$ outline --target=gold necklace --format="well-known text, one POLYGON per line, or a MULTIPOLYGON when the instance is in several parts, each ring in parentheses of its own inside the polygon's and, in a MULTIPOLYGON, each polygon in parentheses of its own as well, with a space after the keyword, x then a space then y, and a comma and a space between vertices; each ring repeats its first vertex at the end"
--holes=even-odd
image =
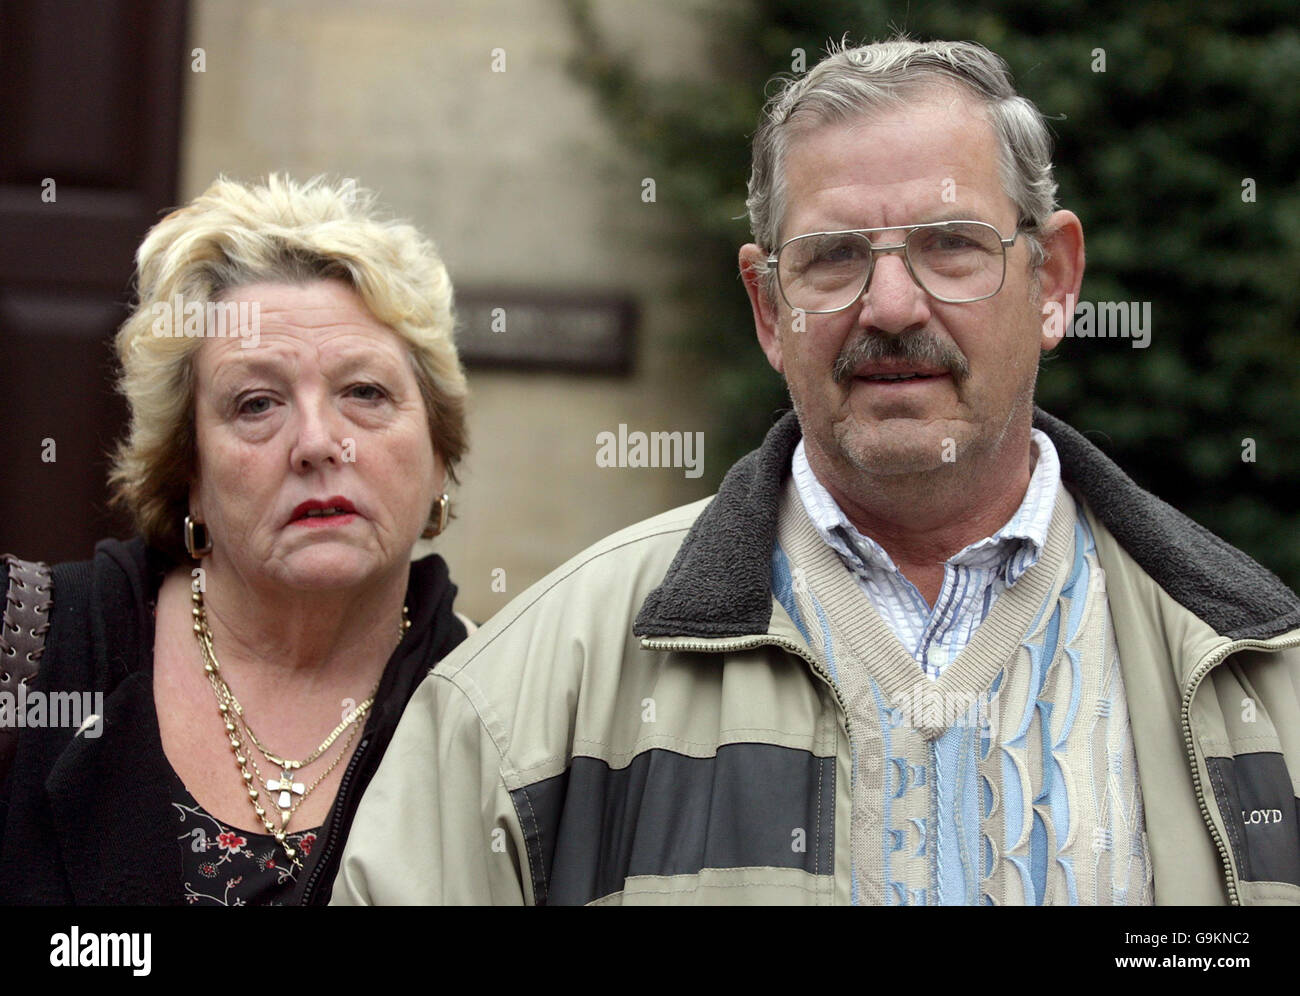
MULTIPOLYGON (((361 724, 353 723, 350 733, 329 765, 307 786, 293 780, 292 772, 313 761, 320 752, 314 752, 312 757, 303 761, 284 760, 270 755, 256 741, 238 703, 227 685, 223 681, 218 695, 219 711, 224 703, 223 715, 228 721, 233 707, 242 735, 252 740, 264 757, 282 769, 280 779, 266 779, 251 752, 247 755, 256 776, 256 781, 265 786, 267 791, 279 794, 277 803, 281 819, 280 830, 287 832, 289 821, 310 792, 320 784, 347 754, 349 748, 362 728, 361 724)), ((272 833, 273 828, 263 813, 258 813, 264 824, 272 833)), ((228 722, 227 727, 228 733, 232 724, 228 722)), ((330 743, 335 738, 331 734, 330 743)))
MULTIPOLYGON (((278 806, 281 820, 280 829, 287 833, 288 824, 310 792, 320 784, 348 754, 352 743, 363 728, 356 724, 343 742, 334 758, 320 774, 308 785, 292 781, 289 770, 283 770, 279 780, 268 780, 263 776, 255 759, 250 755, 248 759, 252 766, 257 780, 266 786, 268 792, 279 792, 278 806)), ((268 821, 264 820, 264 825, 269 825, 268 821)))
MULTIPOLYGON (((268 750, 256 736, 248 722, 241 705, 228 685, 221 676, 219 666, 209 675, 220 683, 219 697, 233 708, 247 737, 268 760, 287 771, 292 771, 310 764, 322 756, 342 732, 366 714, 373 702, 378 685, 372 691, 370 696, 346 715, 343 720, 310 755, 300 760, 284 759, 268 750)), ((216 655, 211 655, 213 662, 216 655)))
MULTIPOLYGON (((249 739, 267 759, 281 768, 292 771, 310 764, 321 756, 347 727, 364 716, 373 703, 378 682, 369 697, 350 711, 313 752, 301 760, 284 759, 270 751, 257 737, 247 720, 242 707, 233 692, 220 673, 220 667, 213 648, 211 632, 208 626, 202 592, 196 591, 192 594, 196 624, 196 633, 205 656, 213 666, 208 672, 210 679, 220 683, 218 698, 233 707, 249 739)), ((399 627, 399 644, 410 627, 408 609, 403 605, 403 617, 399 627)))
MULTIPOLYGON (((297 761, 275 757, 266 751, 256 739, 233 692, 220 674, 220 665, 216 657, 201 590, 192 591, 193 630, 199 644, 205 672, 213 689, 234 757, 256 816, 268 832, 281 844, 291 862, 301 870, 302 865, 296 850, 287 842, 287 824, 310 791, 319 785, 347 753, 347 749, 361 728, 357 723, 373 702, 377 686, 365 702, 353 709, 308 758, 297 761), (268 791, 280 791, 281 827, 275 829, 260 801, 260 792, 254 783, 254 776, 248 769, 249 760, 257 768, 255 761, 241 753, 243 744, 239 736, 240 728, 266 758, 282 767, 281 779, 265 782, 268 791), (330 765, 308 786, 292 781, 291 772, 319 758, 349 725, 354 729, 330 765), (239 726, 235 725, 230 714, 232 707, 239 726)), ((404 604, 398 639, 399 644, 410 627, 409 612, 404 604)), ((256 778, 262 781, 259 769, 256 778)))

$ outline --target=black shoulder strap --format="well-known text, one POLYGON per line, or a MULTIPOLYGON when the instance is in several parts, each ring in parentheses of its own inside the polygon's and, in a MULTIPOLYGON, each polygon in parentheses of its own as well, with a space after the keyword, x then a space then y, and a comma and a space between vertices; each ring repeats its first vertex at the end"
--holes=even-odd
POLYGON ((26 561, 4 553, 0 557, 8 567, 8 586, 0 631, 0 784, 5 780, 17 745, 17 711, 20 699, 20 686, 28 684, 37 675, 49 625, 48 616, 52 601, 53 578, 50 567, 46 563, 26 561))

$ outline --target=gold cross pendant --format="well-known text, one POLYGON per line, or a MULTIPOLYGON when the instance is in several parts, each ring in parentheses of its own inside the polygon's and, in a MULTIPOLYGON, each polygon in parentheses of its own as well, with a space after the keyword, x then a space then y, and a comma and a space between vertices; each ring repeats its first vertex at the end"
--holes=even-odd
POLYGON ((280 792, 277 802, 282 816, 282 821, 287 820, 288 812, 292 802, 292 795, 304 796, 306 786, 301 782, 293 782, 289 769, 284 769, 280 779, 267 781, 267 789, 272 792, 280 792))

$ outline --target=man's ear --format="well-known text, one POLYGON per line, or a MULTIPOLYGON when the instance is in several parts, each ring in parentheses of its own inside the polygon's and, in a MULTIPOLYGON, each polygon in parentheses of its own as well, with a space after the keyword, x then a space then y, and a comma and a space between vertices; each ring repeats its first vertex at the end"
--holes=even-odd
POLYGON ((741 276, 750 300, 758 340, 771 366, 779 373, 784 374, 782 351, 779 330, 779 314, 778 307, 768 291, 768 280, 764 272, 767 253, 753 243, 742 246, 739 253, 739 263, 741 276))
POLYGON ((1042 239, 1048 258, 1037 270, 1039 293, 1040 315, 1043 319, 1040 345, 1043 352, 1052 349, 1071 322, 1080 289, 1085 267, 1084 237, 1080 220, 1072 211, 1060 210, 1052 214, 1044 227, 1042 239))

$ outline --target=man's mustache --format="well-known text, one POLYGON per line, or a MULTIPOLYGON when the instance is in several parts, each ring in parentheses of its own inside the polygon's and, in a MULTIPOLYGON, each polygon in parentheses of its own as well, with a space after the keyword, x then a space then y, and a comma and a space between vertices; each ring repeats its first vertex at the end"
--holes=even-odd
POLYGON ((969 376, 969 364, 963 353, 952 343, 925 329, 899 336, 863 332, 841 350, 833 368, 833 378, 836 383, 842 383, 852 377, 855 370, 865 363, 887 361, 909 363, 929 367, 941 367, 948 371, 955 383, 959 383, 969 376))

